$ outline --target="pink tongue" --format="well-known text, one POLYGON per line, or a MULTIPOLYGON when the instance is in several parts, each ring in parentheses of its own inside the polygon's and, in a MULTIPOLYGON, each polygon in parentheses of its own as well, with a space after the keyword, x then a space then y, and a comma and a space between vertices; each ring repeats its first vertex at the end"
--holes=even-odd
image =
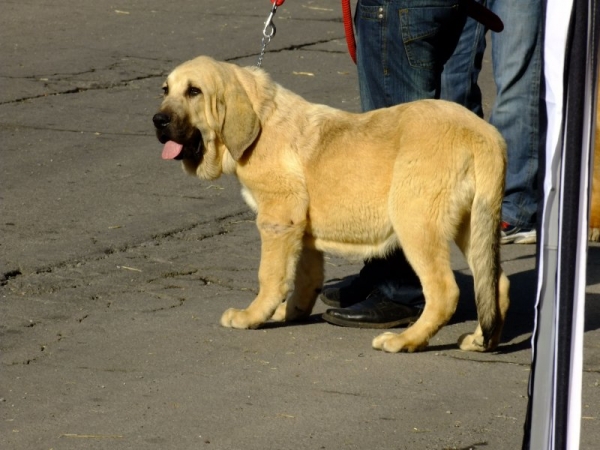
POLYGON ((182 151, 183 145, 177 143, 173 141, 168 141, 164 146, 162 153, 162 159, 173 159, 177 157, 180 153, 182 151))

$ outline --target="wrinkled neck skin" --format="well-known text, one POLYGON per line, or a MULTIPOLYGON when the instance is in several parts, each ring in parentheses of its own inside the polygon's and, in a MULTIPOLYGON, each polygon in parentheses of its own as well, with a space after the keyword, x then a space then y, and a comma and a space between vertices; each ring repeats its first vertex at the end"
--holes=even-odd
MULTIPOLYGON (((233 65, 235 77, 243 85, 261 125, 261 131, 269 124, 267 128, 276 132, 282 127, 291 128, 299 128, 297 136, 301 135, 302 124, 307 119, 298 117, 298 112, 290 109, 288 96, 299 97, 273 81, 268 74, 262 70, 254 67, 241 68, 233 65), (285 121, 281 123, 276 123, 278 119, 273 118, 274 111, 278 111, 277 117, 286 117, 285 121)), ((203 136, 204 146, 203 157, 200 163, 193 161, 183 161, 183 168, 186 173, 207 180, 213 180, 224 174, 238 175, 239 166, 245 164, 252 152, 268 153, 268 149, 259 149, 262 131, 254 142, 246 150, 243 156, 237 162, 232 156, 219 135, 218 129, 200 130, 203 136)), ((280 139, 276 139, 277 144, 283 144, 280 139)))
POLYGON ((204 142, 205 147, 202 159, 200 162, 189 160, 183 160, 182 165, 184 172, 190 175, 206 180, 213 180, 219 178, 223 173, 228 174, 235 174, 237 163, 233 158, 223 143, 214 136, 213 138, 204 142))

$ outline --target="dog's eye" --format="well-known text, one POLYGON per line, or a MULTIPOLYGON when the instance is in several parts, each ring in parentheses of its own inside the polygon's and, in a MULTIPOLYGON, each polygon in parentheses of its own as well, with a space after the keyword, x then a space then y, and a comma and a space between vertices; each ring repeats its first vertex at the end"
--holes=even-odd
POLYGON ((169 90, 168 86, 164 86, 162 87, 163 93, 166 97, 167 94, 168 96, 169 90))
POLYGON ((187 95, 190 97, 194 97, 199 95, 203 92, 200 89, 192 86, 190 86, 187 91, 187 95))

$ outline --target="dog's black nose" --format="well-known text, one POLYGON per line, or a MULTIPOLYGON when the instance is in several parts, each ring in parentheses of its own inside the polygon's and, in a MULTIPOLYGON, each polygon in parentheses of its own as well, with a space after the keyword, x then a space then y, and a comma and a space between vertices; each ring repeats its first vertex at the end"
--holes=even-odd
POLYGON ((158 113, 154 115, 152 120, 154 124, 157 129, 162 129, 168 126, 170 122, 171 119, 169 115, 162 113, 158 113))

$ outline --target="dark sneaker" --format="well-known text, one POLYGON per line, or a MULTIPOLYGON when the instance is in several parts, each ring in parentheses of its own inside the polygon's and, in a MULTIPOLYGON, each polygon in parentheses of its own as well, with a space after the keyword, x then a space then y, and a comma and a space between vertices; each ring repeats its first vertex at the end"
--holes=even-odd
POLYGON ((422 311, 424 304, 422 289, 418 286, 405 286, 400 289, 395 289, 395 298, 404 302, 392 301, 379 289, 375 289, 364 301, 345 308, 328 309, 322 316, 325 321, 340 326, 362 328, 390 328, 409 324, 415 321, 422 311))
POLYGON ((507 244, 511 243, 518 244, 535 244, 537 239, 536 229, 525 229, 511 225, 506 222, 502 222, 501 227, 501 237, 500 244, 507 244))

